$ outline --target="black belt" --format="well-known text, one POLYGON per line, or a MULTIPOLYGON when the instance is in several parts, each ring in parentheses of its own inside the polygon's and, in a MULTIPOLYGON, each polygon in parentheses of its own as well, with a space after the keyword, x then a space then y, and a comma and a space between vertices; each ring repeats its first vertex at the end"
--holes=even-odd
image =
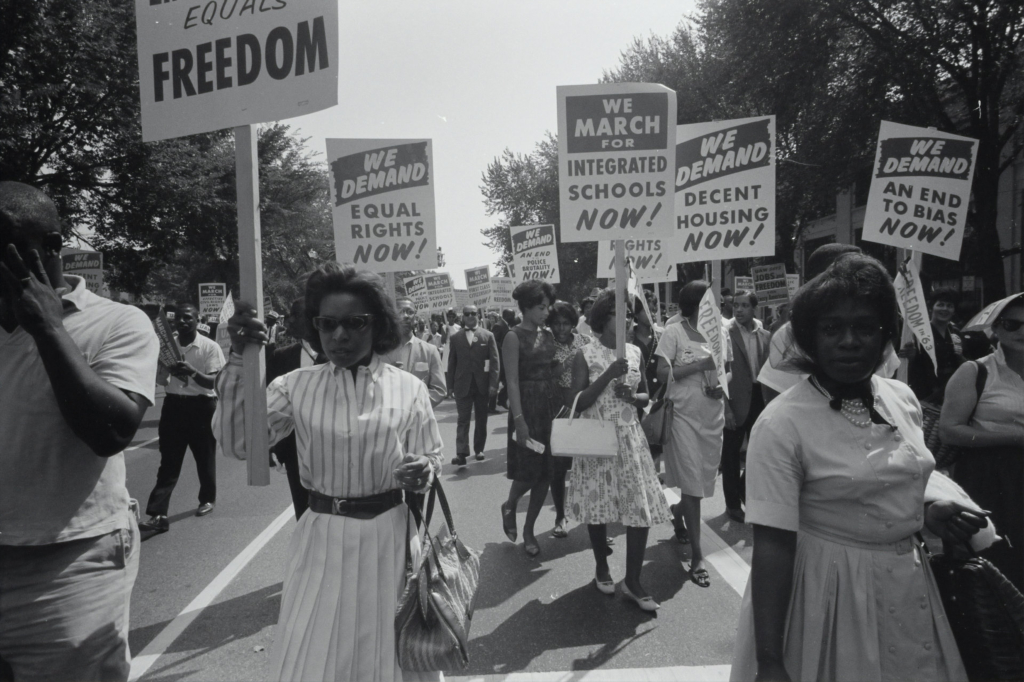
POLYGON ((375 495, 358 498, 338 498, 327 496, 311 490, 309 494, 309 509, 317 513, 338 515, 360 519, 371 519, 403 503, 404 499, 403 490, 392 490, 375 495))

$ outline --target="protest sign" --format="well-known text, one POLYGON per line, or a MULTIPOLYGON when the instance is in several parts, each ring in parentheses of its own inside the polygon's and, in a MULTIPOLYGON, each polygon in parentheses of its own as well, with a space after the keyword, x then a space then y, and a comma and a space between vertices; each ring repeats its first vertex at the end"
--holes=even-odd
POLYGON ((754 291, 753 277, 749 276, 737 276, 734 277, 734 286, 733 288, 734 292, 745 291, 754 291))
POLYGON ((717 382, 722 388, 727 398, 729 397, 726 373, 727 349, 727 337, 724 331, 722 317, 716 302, 713 289, 708 288, 701 300, 698 309, 698 322, 697 329, 708 343, 708 350, 715 363, 717 382))
POLYGON ((490 279, 491 289, 491 298, 490 305, 499 308, 506 308, 513 307, 515 302, 512 295, 516 285, 515 280, 511 277, 494 277, 490 279))
POLYGON ((156 0, 135 0, 143 141, 153 141, 244 125, 285 119, 325 109, 337 104, 338 44, 338 9, 336 0, 310 0, 289 3, 284 0, 217 0, 167 3, 156 0))
POLYGON ((182 354, 166 313, 161 310, 153 321, 154 329, 159 342, 159 349, 158 362, 166 368, 173 368, 176 364, 182 360, 182 354))
POLYGON ((899 271, 893 282, 897 295, 897 299, 904 324, 910 328, 923 349, 931 359, 934 371, 938 365, 936 358, 935 344, 931 323, 926 304, 925 295, 917 265, 911 259, 899 267, 899 271))
POLYGON ((677 135, 675 177, 675 245, 677 263, 773 255, 775 251, 775 116, 767 116, 678 126, 677 135))
POLYGON ((326 139, 336 253, 338 262, 352 263, 358 268, 380 273, 437 268, 436 228, 434 204, 434 173, 430 140, 326 139))
MULTIPOLYGON (((677 278, 674 259, 667 254, 669 239, 623 239, 627 257, 630 261, 634 275, 640 283, 656 283, 669 281, 674 282, 677 278)), ((614 240, 599 243, 596 277, 614 279, 615 261, 615 253, 614 240)))
POLYGON ((755 266, 751 268, 754 290, 757 295, 761 305, 771 306, 787 302, 789 298, 789 289, 784 264, 773 264, 764 266, 755 266))
POLYGON ((660 84, 607 83, 598 85, 562 86, 557 87, 558 110, 559 186, 562 243, 624 239, 666 238, 671 234, 674 214, 672 193, 676 126, 676 93, 660 84))
POLYGON ((227 295, 227 286, 223 283, 199 283, 199 311, 200 315, 212 319, 218 316, 224 303, 224 300, 227 295))
POLYGON ((933 130, 882 121, 862 234, 864 240, 915 250, 953 260, 959 259, 970 197, 972 180, 978 148, 978 140, 933 130))
POLYGON ((455 294, 450 275, 446 273, 425 273, 423 277, 423 293, 426 303, 426 309, 428 313, 445 312, 448 308, 456 306, 455 294))
POLYGON ((217 319, 218 325, 215 334, 215 340, 221 348, 226 358, 231 349, 231 342, 228 322, 235 313, 234 301, 231 295, 227 294, 224 298, 217 319))
POLYGON ((103 262, 102 253, 93 251, 87 251, 75 249, 63 249, 61 254, 62 268, 64 274, 82 277, 85 281, 87 289, 94 294, 100 295, 103 288, 103 262))
POLYGON ((490 304, 491 292, 489 266, 483 266, 476 268, 466 269, 465 273, 470 300, 472 304, 479 306, 487 306, 490 304))
POLYGON ((788 273, 786 275, 788 297, 792 300, 800 286, 800 275, 788 273))
POLYGON ((474 305, 470 297, 468 290, 460 289, 454 289, 453 291, 455 303, 454 304, 455 309, 461 314, 461 311, 468 305, 474 305))
POLYGON ((554 225, 538 225, 536 226, 516 226, 510 228, 512 249, 517 280, 521 282, 531 279, 538 279, 546 281, 550 284, 560 283, 554 225))
POLYGON ((426 293, 426 288, 425 275, 421 274, 403 279, 403 284, 406 291, 406 295, 412 300, 416 307, 418 313, 429 314, 429 305, 426 293))

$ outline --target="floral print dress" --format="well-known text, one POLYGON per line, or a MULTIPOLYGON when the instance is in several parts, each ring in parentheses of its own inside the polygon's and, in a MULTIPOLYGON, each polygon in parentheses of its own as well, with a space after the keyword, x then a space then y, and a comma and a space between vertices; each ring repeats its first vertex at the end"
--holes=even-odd
MULTIPOLYGON (((568 518, 584 524, 603 524, 618 522, 630 527, 646 527, 669 521, 670 515, 653 463, 649 448, 633 406, 615 396, 613 381, 600 395, 596 403, 582 413, 582 418, 607 420, 616 422, 618 454, 615 458, 576 457, 568 481, 566 511, 568 518)), ((615 351, 596 340, 582 348, 589 370, 590 383, 594 383, 615 360, 615 351)), ((624 380, 635 390, 639 384, 642 368, 642 356, 638 347, 627 343, 626 352, 629 368, 624 380)))

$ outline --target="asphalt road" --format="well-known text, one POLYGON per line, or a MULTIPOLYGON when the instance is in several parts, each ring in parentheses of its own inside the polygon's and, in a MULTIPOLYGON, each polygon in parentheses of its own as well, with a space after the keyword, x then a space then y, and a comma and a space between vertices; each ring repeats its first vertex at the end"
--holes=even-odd
MULTIPOLYGON (((727 674, 751 548, 751 529, 727 520, 720 491, 702 507, 705 523, 716 535, 704 539, 712 585, 705 590, 687 580, 688 549, 674 541, 669 523, 652 529, 644 569, 644 583, 663 608, 649 615, 619 596, 603 596, 592 586, 593 562, 585 527, 573 525, 566 540, 549 537, 555 514, 549 500, 537 525, 542 553, 533 559, 503 536, 499 508, 509 489, 505 471, 506 416, 490 417, 487 459, 460 470, 446 464, 443 478, 460 536, 467 545, 481 551, 481 579, 471 633, 469 669, 448 674, 448 679, 514 676, 523 680, 563 679, 563 675, 541 674, 574 671, 573 680, 637 679, 639 669, 652 679, 721 679, 727 674)), ((194 516, 198 486, 194 462, 188 455, 171 503, 171 532, 144 539, 138 580, 133 594, 130 643, 136 659, 133 671, 147 681, 176 682, 180 680, 268 680, 267 660, 278 612, 283 572, 294 522, 285 475, 273 473, 268 487, 247 487, 245 463, 221 458, 218 462, 218 497, 215 512, 201 519, 194 516)), ((126 453, 129 491, 145 506, 160 461, 155 439, 160 400, 148 413, 131 451, 126 453)), ((446 401, 436 411, 449 460, 454 449, 456 420, 454 402, 446 401)), ((609 530, 616 540, 610 563, 616 581, 624 576, 625 528, 612 526, 609 530)), ((526 509, 526 498, 520 504, 519 527, 526 509)))

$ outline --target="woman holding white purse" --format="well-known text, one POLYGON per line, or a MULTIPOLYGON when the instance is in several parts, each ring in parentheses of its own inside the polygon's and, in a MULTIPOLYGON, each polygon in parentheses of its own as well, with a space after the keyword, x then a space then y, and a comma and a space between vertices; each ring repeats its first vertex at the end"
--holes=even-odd
MULTIPOLYGON (((616 359, 615 292, 607 290, 599 295, 590 312, 589 322, 596 340, 577 352, 573 366, 572 396, 578 396, 576 407, 585 419, 601 419, 614 422, 618 449, 617 456, 612 458, 580 457, 575 459, 568 483, 566 509, 567 517, 587 525, 596 563, 595 586, 602 594, 613 595, 615 588, 608 563, 607 523, 619 522, 627 526, 626 575, 622 583, 622 593, 645 611, 654 611, 660 606, 641 585, 640 580, 649 529, 652 525, 669 521, 670 515, 635 408, 645 406, 649 401, 639 347, 626 344, 624 359, 616 359)), ((631 312, 627 310, 627 320, 631 320, 631 312)))

